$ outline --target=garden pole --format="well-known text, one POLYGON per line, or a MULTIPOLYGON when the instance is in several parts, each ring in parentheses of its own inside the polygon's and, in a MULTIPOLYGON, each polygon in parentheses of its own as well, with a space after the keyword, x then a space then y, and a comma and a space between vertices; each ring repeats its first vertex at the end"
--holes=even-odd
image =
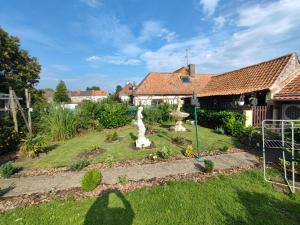
POLYGON ((196 143, 197 153, 196 160, 198 161, 202 161, 204 160, 202 156, 200 155, 199 148, 198 132, 198 128, 197 113, 197 102, 195 102, 194 109, 195 122, 196 136, 196 143))

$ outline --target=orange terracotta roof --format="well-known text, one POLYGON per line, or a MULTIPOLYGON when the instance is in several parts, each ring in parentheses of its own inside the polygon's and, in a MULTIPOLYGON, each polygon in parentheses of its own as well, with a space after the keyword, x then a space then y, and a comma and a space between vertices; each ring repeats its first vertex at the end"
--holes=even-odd
POLYGON ((293 53, 292 53, 270 60, 229 72, 214 76, 198 96, 202 97, 209 96, 232 95, 236 95, 240 94, 247 93, 269 89, 278 77, 289 61, 293 55, 293 53))
POLYGON ((294 79, 289 82, 286 86, 284 86, 280 92, 274 96, 274 99, 279 100, 300 100, 300 69, 296 71, 298 72, 297 73, 294 79))
POLYGON ((133 84, 131 83, 129 83, 125 85, 122 90, 118 92, 118 96, 127 96, 132 95, 132 88, 133 84))
POLYGON ((197 94, 202 90, 209 81, 213 75, 211 74, 196 74, 190 77, 190 82, 186 83, 182 82, 182 78, 187 76, 180 73, 168 73, 156 72, 152 72, 147 75, 145 79, 140 83, 135 92, 136 95, 191 95, 194 90, 197 94))
POLYGON ((95 90, 93 91, 71 91, 70 94, 72 97, 87 96, 107 96, 108 94, 108 92, 104 90, 95 90))
POLYGON ((104 90, 94 90, 96 91, 92 91, 91 95, 94 96, 108 96, 108 92, 104 90))

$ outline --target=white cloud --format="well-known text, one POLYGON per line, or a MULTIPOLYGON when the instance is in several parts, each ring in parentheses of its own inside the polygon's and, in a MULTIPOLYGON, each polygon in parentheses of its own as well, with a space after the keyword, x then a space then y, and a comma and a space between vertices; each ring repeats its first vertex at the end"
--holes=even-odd
POLYGON ((100 7, 103 3, 102 0, 81 0, 81 2, 83 2, 89 6, 89 7, 96 8, 100 7))
POLYGON ((219 17, 215 17, 214 20, 214 26, 213 30, 216 31, 217 31, 223 28, 224 25, 226 20, 223 16, 217 16, 219 17))
POLYGON ((218 5, 219 1, 220 0, 200 0, 200 2, 199 2, 203 9, 204 13, 205 13, 209 16, 213 15, 218 5))
POLYGON ((209 39, 201 37, 196 37, 179 42, 171 43, 165 45, 155 51, 147 51, 142 56, 149 70, 168 70, 175 69, 185 64, 185 48, 189 49, 190 58, 189 62, 198 64, 198 71, 205 72, 222 72, 230 70, 285 54, 292 51, 300 51, 299 41, 300 39, 300 19, 299 15, 300 7, 300 1, 288 0, 282 0, 280 1, 244 7, 239 10, 236 20, 236 31, 231 36, 227 36, 217 44, 213 44, 209 39))
POLYGON ((144 42, 142 41, 147 41, 151 40, 155 38, 160 38, 165 40, 169 42, 175 39, 176 37, 176 33, 168 30, 161 24, 161 22, 150 20, 145 22, 144 22, 139 39, 139 41, 144 42))
POLYGON ((105 63, 117 65, 136 65, 140 64, 141 61, 138 59, 131 58, 127 58, 122 56, 117 55, 107 56, 97 56, 93 55, 95 56, 91 56, 87 58, 86 57, 86 61, 93 63, 105 63))

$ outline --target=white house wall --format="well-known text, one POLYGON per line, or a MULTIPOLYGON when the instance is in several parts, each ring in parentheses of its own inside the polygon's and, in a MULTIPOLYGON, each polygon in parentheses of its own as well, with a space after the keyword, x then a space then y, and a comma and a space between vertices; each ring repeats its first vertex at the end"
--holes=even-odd
POLYGON ((150 105, 152 104, 152 100, 162 100, 164 102, 171 104, 178 104, 178 98, 183 98, 192 97, 190 96, 175 96, 177 95, 171 96, 155 96, 146 95, 142 96, 135 96, 134 99, 134 104, 137 105, 150 105))

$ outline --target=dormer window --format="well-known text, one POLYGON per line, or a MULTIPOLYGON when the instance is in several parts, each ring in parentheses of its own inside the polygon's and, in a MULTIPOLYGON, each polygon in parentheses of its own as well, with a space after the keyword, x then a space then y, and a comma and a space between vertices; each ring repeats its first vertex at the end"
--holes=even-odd
POLYGON ((189 83, 190 81, 190 77, 188 76, 182 76, 181 79, 183 83, 189 83))

